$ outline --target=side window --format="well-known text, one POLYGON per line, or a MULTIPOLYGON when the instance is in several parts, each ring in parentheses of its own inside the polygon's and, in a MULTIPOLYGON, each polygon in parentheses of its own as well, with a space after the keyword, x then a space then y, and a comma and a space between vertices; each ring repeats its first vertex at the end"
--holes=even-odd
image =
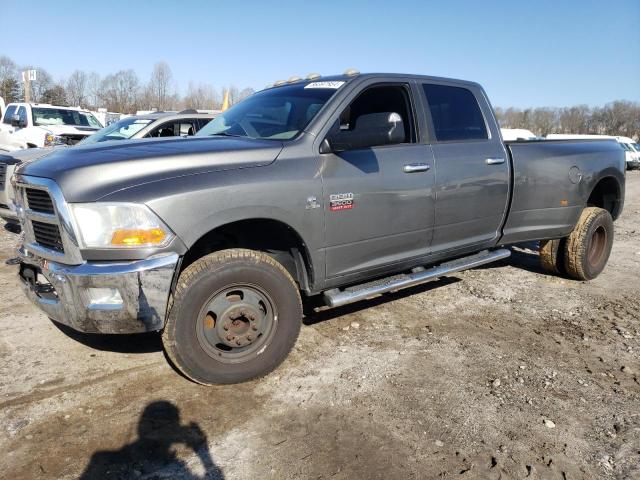
POLYGON ((3 122, 3 123, 8 124, 9 124, 10 126, 12 117, 16 112, 17 106, 13 105, 10 106, 6 108, 4 115, 3 122))
POLYGON ((477 101, 472 92, 466 88, 429 84, 422 84, 428 102, 437 141, 459 141, 487 139, 488 135, 484 119, 477 101))
POLYGON ((25 107, 24 106, 20 106, 18 110, 19 120, 20 118, 21 125, 27 126, 27 112, 25 107))
POLYGON ((185 119, 183 120, 177 120, 164 123, 153 129, 147 136, 150 137, 162 137, 187 136, 193 136, 197 130, 197 125, 195 120, 191 119, 185 119))
POLYGON ((334 145, 343 150, 376 147, 390 144, 415 143, 416 137, 411 104, 407 85, 386 85, 367 88, 347 107, 341 112, 338 125, 333 128, 333 132, 329 134, 333 141, 334 145))

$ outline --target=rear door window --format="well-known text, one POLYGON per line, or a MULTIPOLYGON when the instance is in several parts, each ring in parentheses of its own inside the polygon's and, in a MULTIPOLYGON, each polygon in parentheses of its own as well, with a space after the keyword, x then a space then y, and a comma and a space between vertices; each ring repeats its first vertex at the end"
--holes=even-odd
POLYGON ((22 107, 19 107, 18 112, 19 118, 22 125, 27 126, 27 112, 25 107, 24 106, 20 106, 22 107))
POLYGON ((463 141, 487 139, 488 135, 484 118, 474 94, 466 88, 432 84, 423 84, 423 89, 428 103, 437 141, 463 141))

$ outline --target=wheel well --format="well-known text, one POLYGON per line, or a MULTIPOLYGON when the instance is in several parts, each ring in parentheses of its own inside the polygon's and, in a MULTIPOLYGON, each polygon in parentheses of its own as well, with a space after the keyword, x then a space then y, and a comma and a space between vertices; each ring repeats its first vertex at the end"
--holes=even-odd
POLYGON ((608 210, 611 214, 614 220, 617 218, 620 212, 621 200, 621 193, 618 181, 612 177, 607 177, 600 180, 592 191, 587 201, 587 205, 594 206, 608 210))
POLYGON ((298 283, 301 289, 308 291, 313 275, 312 267, 306 246, 297 232, 285 223, 270 219, 248 219, 223 225, 205 234, 192 245, 184 256, 181 266, 181 271, 198 259, 210 253, 228 248, 245 248, 265 252, 283 265, 298 283))

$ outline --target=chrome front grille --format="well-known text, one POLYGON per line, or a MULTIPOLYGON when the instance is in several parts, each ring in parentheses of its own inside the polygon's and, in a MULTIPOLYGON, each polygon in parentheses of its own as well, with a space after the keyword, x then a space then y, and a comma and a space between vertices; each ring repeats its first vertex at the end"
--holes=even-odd
POLYGON ((32 220, 31 223, 35 240, 38 244, 56 251, 64 253, 64 248, 58 225, 50 224, 34 220, 32 220))
POLYGON ((25 190, 27 201, 27 207, 31 210, 37 212, 51 214, 55 214, 53 203, 49 194, 47 191, 33 188, 26 188, 25 190))
POLYGON ((14 176, 16 210, 24 233, 23 246, 29 253, 46 260, 50 260, 70 265, 75 265, 83 263, 71 220, 69 208, 57 184, 49 179, 19 175, 14 176))

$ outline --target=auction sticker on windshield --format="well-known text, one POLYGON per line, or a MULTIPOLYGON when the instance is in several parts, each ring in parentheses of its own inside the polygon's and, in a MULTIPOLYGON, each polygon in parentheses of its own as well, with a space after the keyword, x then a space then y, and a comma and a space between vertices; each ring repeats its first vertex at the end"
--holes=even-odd
POLYGON ((344 81, 320 81, 318 82, 312 82, 308 84, 304 87, 305 89, 312 88, 336 89, 337 89, 345 83, 344 81))

